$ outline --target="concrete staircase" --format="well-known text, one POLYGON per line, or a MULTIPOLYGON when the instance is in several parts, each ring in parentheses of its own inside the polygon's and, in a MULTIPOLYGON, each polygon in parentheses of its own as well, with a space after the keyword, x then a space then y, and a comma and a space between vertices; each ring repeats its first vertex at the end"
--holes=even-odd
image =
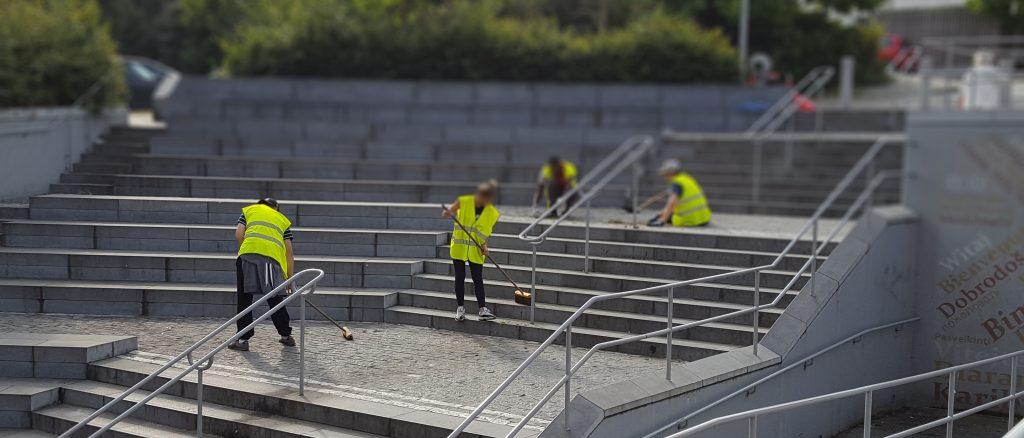
MULTIPOLYGON (((529 323, 529 309, 511 302, 512 285, 490 266, 484 271, 490 308, 499 316, 498 322, 454 322, 453 272, 447 257, 450 223, 439 217, 437 205, 417 203, 325 201, 284 197, 282 210, 296 223, 297 269, 317 267, 326 271, 316 299, 335 318, 358 321, 382 321, 541 341, 582 303, 594 296, 716 274, 769 262, 786 243, 784 239, 597 226, 591 231, 591 270, 584 273, 584 229, 577 224, 562 225, 538 250, 536 324, 529 323)), ((234 223, 241 208, 258 195, 253 187, 240 188, 235 197, 214 193, 207 197, 138 196, 123 194, 125 178, 116 177, 106 185, 113 194, 54 194, 32 197, 27 206, 5 207, 0 264, 0 299, 13 311, 57 313, 230 317, 234 312, 234 223)), ((140 172, 199 173, 237 171, 246 178, 265 179, 271 173, 294 176, 311 167, 340 172, 368 171, 363 162, 317 161, 298 159, 159 157, 148 154, 147 137, 162 133, 117 128, 78 165, 80 170, 101 171, 104 166, 140 172)), ((584 346, 662 328, 667 304, 663 294, 604 302, 579 322, 575 344, 584 346)), ((753 303, 752 276, 678 289, 674 312, 677 324, 738 310, 753 303)), ((680 333, 673 351, 678 359, 694 360, 751 343, 752 321, 748 315, 680 333)), ((499 223, 491 246, 496 260, 502 263, 521 287, 530 287, 530 246, 515 238, 528 221, 509 216, 499 223)), ((771 301, 806 259, 806 242, 774 272, 763 274, 761 302, 771 301)), ((663 338, 619 347, 623 353, 663 355, 663 338)), ((443 164, 412 163, 420 176, 445 174, 443 164)), ((758 332, 764 334, 782 310, 762 312, 758 332)), ((503 168, 506 175, 518 175, 528 167, 503 168)), ((391 162, 378 162, 375 166, 395 172, 391 162)), ((807 279, 798 279, 794 291, 807 279)))
MULTIPOLYGON (((21 367, 0 367, 0 436, 52 437, 67 430, 160 367, 134 354, 135 338, 54 334, 7 334, 0 336, 0 347, 6 354, 5 359, 16 358, 28 364, 29 373, 20 372, 21 367), (59 375, 49 372, 57 369, 45 361, 59 361, 65 371, 59 375)), ((274 383, 255 381, 211 371, 204 376, 203 430, 205 435, 217 437, 257 437, 280 438, 314 437, 361 438, 383 437, 402 438, 445 436, 461 418, 436 412, 332 394, 312 385, 305 396, 298 396, 290 388, 274 383)), ((198 419, 196 405, 197 384, 193 373, 114 426, 105 436, 127 438, 194 437, 198 419)), ((166 383, 168 378, 161 376, 73 434, 77 437, 87 436, 150 394, 151 390, 166 383)), ((507 434, 509 426, 475 421, 463 436, 471 438, 498 437, 507 434)), ((535 436, 538 431, 528 430, 523 436, 535 436)))

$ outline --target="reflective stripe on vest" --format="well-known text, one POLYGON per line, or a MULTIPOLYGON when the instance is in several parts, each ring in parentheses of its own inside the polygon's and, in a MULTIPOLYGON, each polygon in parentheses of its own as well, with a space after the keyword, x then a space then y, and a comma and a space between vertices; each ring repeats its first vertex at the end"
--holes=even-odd
POLYGON ((462 230, 458 225, 454 225, 450 247, 450 255, 452 259, 468 261, 477 264, 484 264, 485 258, 480 249, 474 241, 485 246, 495 224, 500 216, 498 210, 491 205, 486 206, 478 217, 475 212, 475 203, 473 195, 466 195, 458 198, 460 207, 456 217, 469 233, 462 230))
POLYGON ((257 254, 265 256, 277 261, 288 279, 292 273, 288 270, 284 232, 292 226, 290 220, 278 211, 268 206, 260 204, 254 204, 243 208, 243 214, 246 220, 244 238, 237 255, 248 254, 257 254))
POLYGON ((701 187, 693 177, 686 173, 679 173, 673 180, 674 183, 679 185, 683 191, 683 197, 677 200, 673 213, 672 221, 673 225, 680 226, 692 226, 704 224, 711 220, 711 212, 708 206, 706 198, 701 187))

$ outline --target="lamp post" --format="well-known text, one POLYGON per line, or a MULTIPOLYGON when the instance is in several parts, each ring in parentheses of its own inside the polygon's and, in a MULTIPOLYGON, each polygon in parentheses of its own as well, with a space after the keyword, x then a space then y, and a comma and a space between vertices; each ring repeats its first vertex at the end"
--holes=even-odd
POLYGON ((738 41, 739 63, 740 83, 744 83, 746 78, 748 59, 749 48, 748 44, 749 40, 750 0, 741 0, 741 5, 738 30, 738 41))

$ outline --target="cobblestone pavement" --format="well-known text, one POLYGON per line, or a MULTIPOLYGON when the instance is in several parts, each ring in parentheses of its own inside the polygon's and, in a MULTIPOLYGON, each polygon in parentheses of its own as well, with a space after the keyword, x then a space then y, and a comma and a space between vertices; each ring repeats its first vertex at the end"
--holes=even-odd
MULTIPOLYGON (((537 343, 412 326, 378 323, 350 323, 357 340, 350 342, 344 341, 335 327, 327 323, 310 322, 307 328, 307 372, 310 379, 348 387, 383 400, 410 401, 444 407, 450 411, 467 412, 484 398, 537 347, 537 343)), ((100 334, 139 336, 140 357, 158 361, 165 355, 176 355, 222 323, 223 319, 201 318, 154 318, 36 314, 0 314, 0 330, 8 332, 100 334)), ((226 350, 216 356, 214 371, 220 369, 230 374, 253 372, 253 376, 283 381, 282 376, 297 376, 298 349, 279 346, 272 324, 261 325, 251 342, 252 352, 242 353, 226 350)), ((564 349, 554 345, 542 355, 534 365, 491 406, 492 410, 519 416, 525 414, 564 373, 564 349)), ((584 391, 648 373, 663 372, 663 359, 599 351, 573 380, 574 391, 584 391)), ((562 411, 562 396, 556 396, 539 414, 539 418, 549 420, 562 411)), ((225 340, 235 333, 232 328, 218 339, 225 340)), ((574 349, 574 358, 582 357, 586 350, 574 349)))

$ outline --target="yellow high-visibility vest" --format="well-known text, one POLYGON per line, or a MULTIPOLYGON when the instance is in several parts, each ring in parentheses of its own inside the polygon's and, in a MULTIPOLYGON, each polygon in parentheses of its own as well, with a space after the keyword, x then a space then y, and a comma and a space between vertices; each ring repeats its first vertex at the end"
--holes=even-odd
POLYGON ((287 262, 284 232, 292 226, 291 221, 285 216, 271 207, 261 204, 254 204, 243 208, 243 214, 246 220, 246 228, 243 241, 239 248, 238 255, 247 254, 257 254, 269 257, 278 262, 287 279, 291 274, 287 262))
POLYGON ((703 225, 709 222, 711 218, 711 212, 702 188, 692 176, 686 173, 680 173, 674 177, 673 182, 682 187, 683 191, 674 208, 672 218, 672 225, 677 226, 696 226, 703 225))
POLYGON ((474 240, 481 245, 485 245, 491 234, 494 226, 500 217, 500 212, 492 205, 487 205, 478 217, 475 212, 474 195, 466 195, 458 198, 460 207, 456 217, 469 233, 464 232, 458 225, 454 225, 450 247, 450 255, 453 260, 460 260, 467 261, 477 264, 483 264, 485 260, 483 253, 477 245, 473 243, 474 240))
MULTIPOLYGON (((578 176, 578 171, 575 165, 568 161, 562 160, 562 164, 565 178, 571 187, 576 187, 578 176)), ((544 164, 541 170, 543 181, 549 181, 553 180, 554 176, 553 170, 549 164, 544 164)))

